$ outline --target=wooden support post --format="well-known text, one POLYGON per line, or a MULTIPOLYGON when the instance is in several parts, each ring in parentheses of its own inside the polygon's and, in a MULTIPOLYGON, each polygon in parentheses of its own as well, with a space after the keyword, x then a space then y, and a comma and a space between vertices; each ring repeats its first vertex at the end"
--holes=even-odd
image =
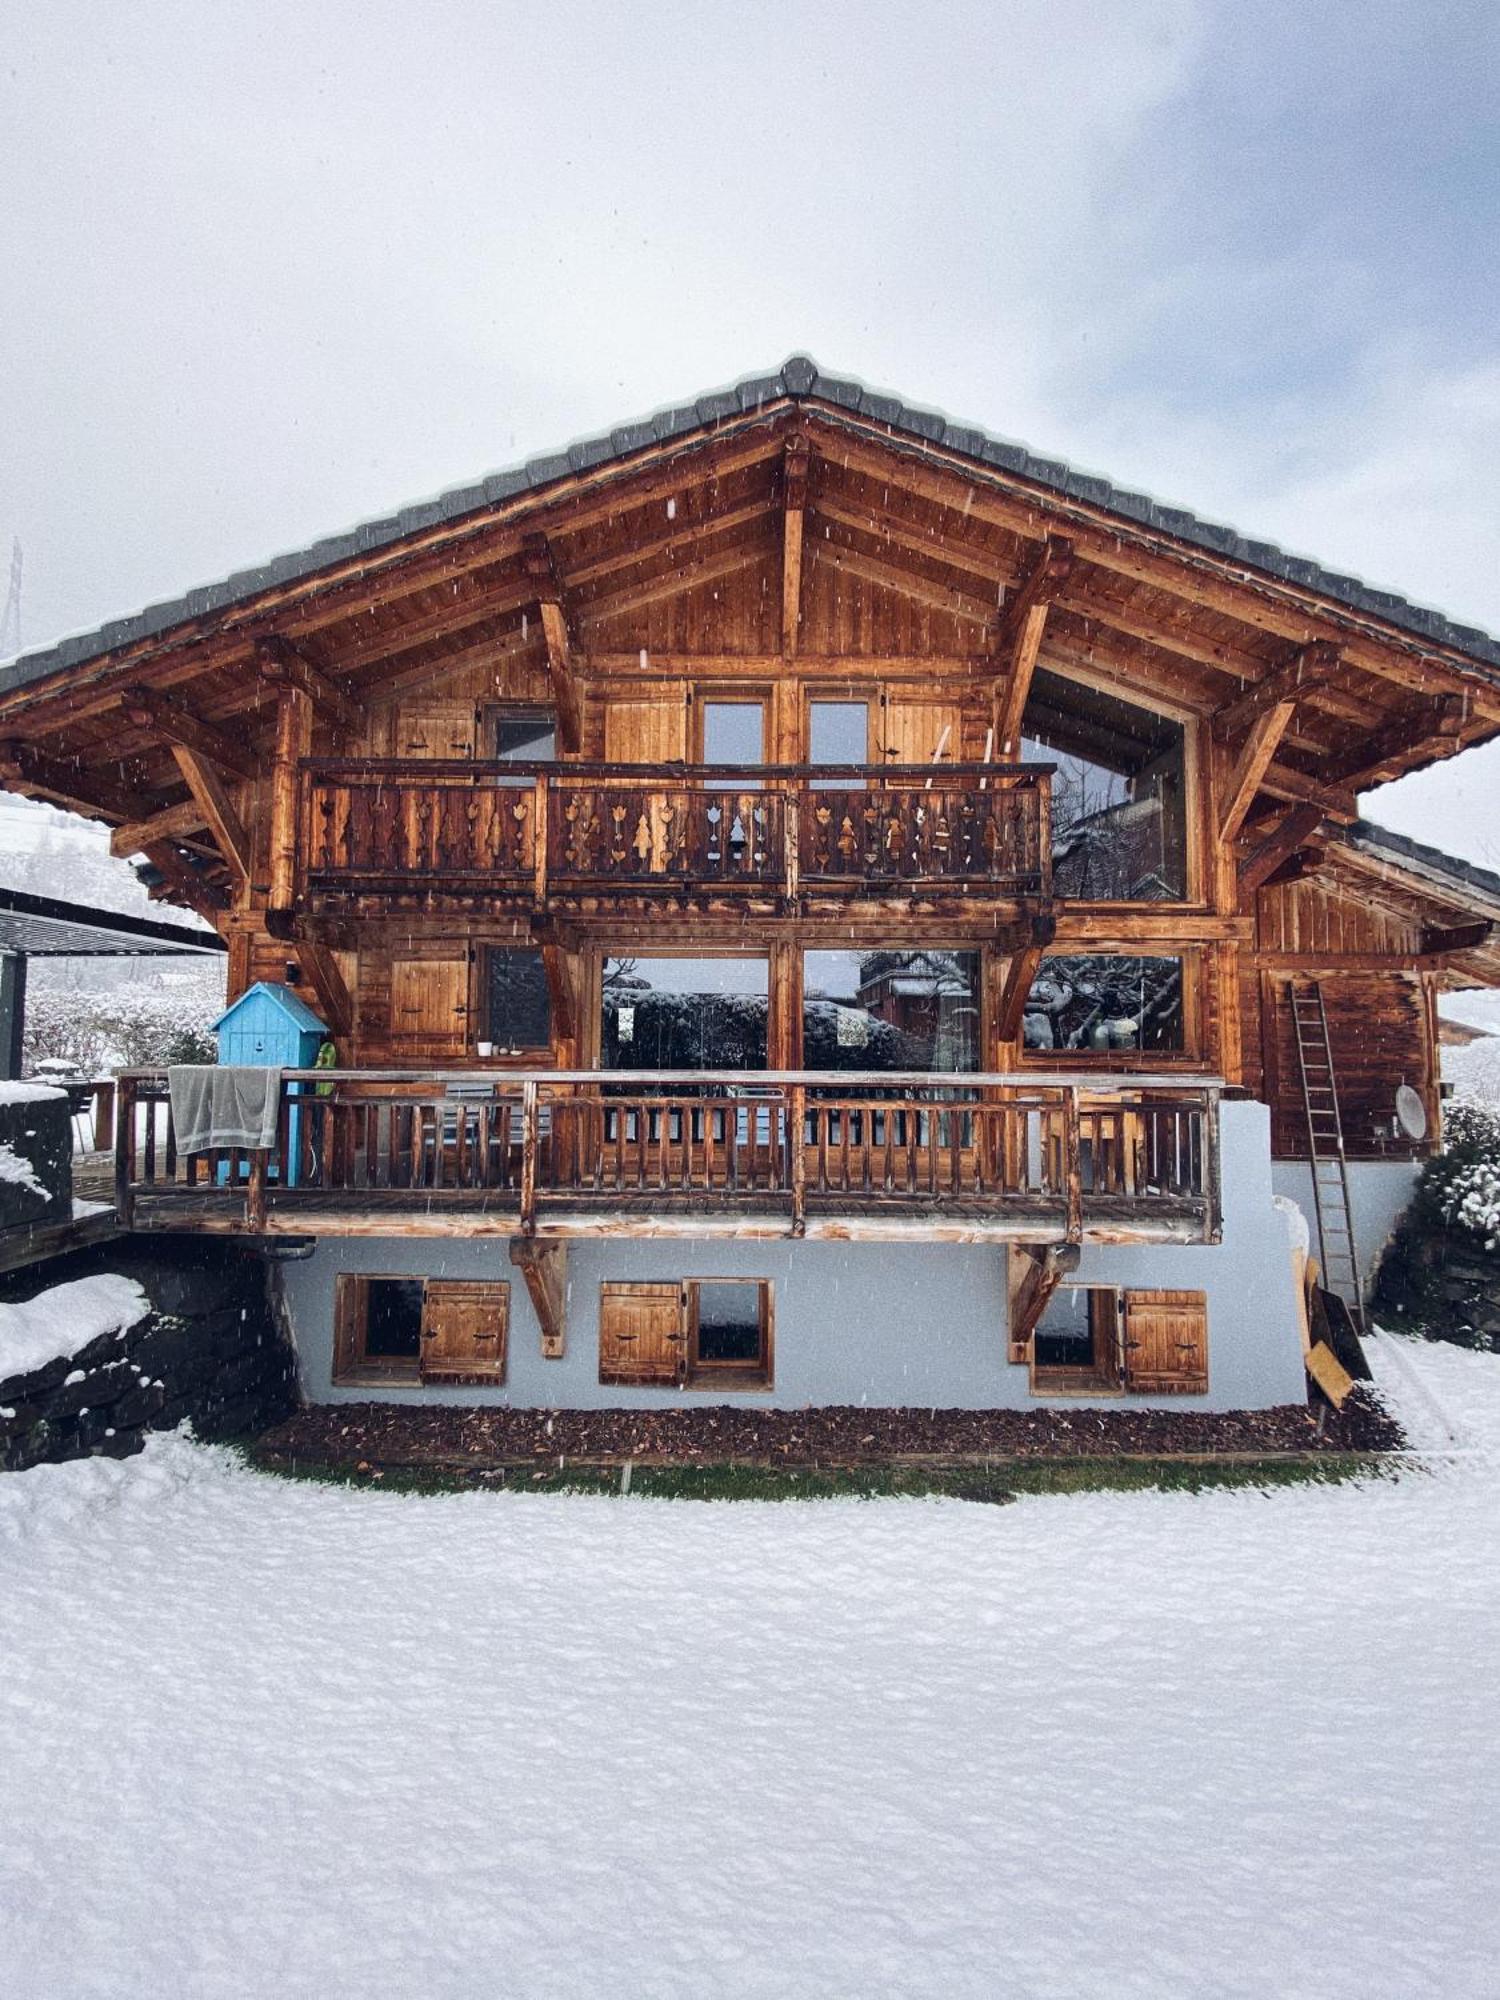
POLYGON ((807 1098, 805 1085, 797 1084, 790 1087, 788 1106, 791 1193, 792 1197, 792 1234, 794 1238, 804 1238, 806 1229, 806 1166, 805 1145, 807 1098))
POLYGON ((521 1272, 541 1328, 541 1351, 544 1358, 563 1358, 565 1353, 567 1285, 567 1245, 560 1242, 539 1242, 532 1238, 523 1237, 510 1240, 509 1251, 510 1263, 521 1272))
POLYGON ((216 725, 201 719, 173 696, 139 684, 127 690, 122 704, 127 719, 137 726, 151 730, 173 746, 192 752, 197 758, 208 759, 239 778, 250 780, 257 772, 257 758, 242 736, 232 737, 216 725))
POLYGON ((298 961, 312 986, 330 1034, 336 1039, 348 1037, 353 1031, 354 1011, 352 999, 332 951, 319 940, 299 939, 294 946, 298 961))
POLYGON ((124 1076, 119 1079, 114 1151, 115 1155, 115 1204, 122 1226, 128 1230, 133 1226, 133 1182, 136 1111, 136 1084, 133 1078, 124 1076))
POLYGON ((1073 546, 1063 537, 1049 536, 1029 569, 1012 590, 1001 615, 994 646, 998 669, 993 712, 994 754, 999 763, 1014 761, 1019 756, 1022 721, 1050 607, 1065 587, 1074 565, 1073 546))
POLYGON ((250 872, 250 845, 245 829, 227 789, 214 766, 198 753, 180 744, 173 744, 173 753, 185 780, 203 812, 206 823, 224 860, 242 887, 248 883, 250 872))
POLYGON ((277 730, 270 807, 269 907, 274 910, 291 911, 296 899, 299 845, 299 761, 310 753, 312 705, 308 696, 299 686, 283 685, 278 696, 277 730))
POLYGON ((269 1152, 265 1149, 258 1148, 251 1152, 246 1194, 246 1221, 250 1230, 256 1233, 265 1233, 268 1204, 267 1195, 269 1152))
POLYGON ((546 775, 538 773, 533 783, 532 824, 533 854, 533 898, 536 911, 541 914, 546 912, 548 889, 548 852, 550 839, 549 816, 550 787, 546 775))
POLYGON ((809 442, 801 436, 788 439, 783 462, 782 643, 783 658, 790 659, 796 656, 800 631, 803 542, 810 456, 809 442))
POLYGON ((1264 885, 1285 861, 1315 833, 1323 818, 1321 807, 1309 804, 1294 807, 1270 835, 1260 842, 1240 866, 1238 880, 1241 891, 1250 892, 1264 885))
POLYGON ((327 716, 342 731, 354 737, 362 732, 366 718, 364 708, 349 690, 333 677, 304 645, 277 633, 258 638, 255 647, 256 666, 262 678, 281 689, 296 689, 306 696, 318 712, 327 716))
POLYGON ((1065 1238, 1069 1244, 1081 1243, 1083 1222, 1082 1196, 1081 1122, 1078 1090, 1074 1085, 1065 1090, 1063 1102, 1063 1141, 1066 1206, 1065 1238))
POLYGON ((116 858, 128 858, 137 854, 145 854, 152 845, 162 842, 174 842, 203 830, 207 823, 197 800, 191 797, 142 820, 126 822, 111 831, 109 843, 111 855, 116 858))
POLYGON ((1203 1126, 1204 1200, 1204 1241, 1218 1243, 1222 1236, 1222 1170, 1221 1165, 1220 1092, 1209 1091, 1201 1115, 1203 1126))
POLYGON ((1024 1258, 1026 1267, 1019 1284, 1013 1284, 1010 1307, 1009 1358, 1012 1364, 1024 1365, 1029 1359, 1032 1336, 1065 1273, 1076 1268, 1079 1260, 1078 1248, 1072 1245, 1051 1245, 1044 1248, 1016 1244, 1015 1251, 1024 1258))
POLYGON ((1021 1032, 1025 1003, 1046 951, 1056 935, 1056 921, 1049 916, 1034 920, 1029 942, 1012 953, 1007 966, 996 1015, 995 1038, 999 1046, 1013 1042, 1021 1032))
POLYGON ((523 548, 523 562, 529 582, 534 586, 545 640, 557 712, 559 741, 565 751, 576 754, 582 745, 582 706, 572 668, 569 624, 553 553, 544 534, 528 535, 523 548))
POLYGON ((1294 712, 1295 704, 1289 699, 1266 709, 1253 724, 1236 760, 1226 786, 1218 833, 1220 844, 1226 846, 1236 838, 1294 712))
POLYGON ((539 1137, 539 1087, 535 1081, 529 1080, 522 1085, 522 1161, 520 1195, 520 1219, 523 1235, 534 1236, 536 1223, 537 1179, 539 1137))
POLYGON ((541 947, 542 964, 551 1003, 553 1032, 556 1038, 569 1041, 576 1039, 578 1031, 578 1012, 566 955, 561 946, 555 943, 544 943, 541 947))

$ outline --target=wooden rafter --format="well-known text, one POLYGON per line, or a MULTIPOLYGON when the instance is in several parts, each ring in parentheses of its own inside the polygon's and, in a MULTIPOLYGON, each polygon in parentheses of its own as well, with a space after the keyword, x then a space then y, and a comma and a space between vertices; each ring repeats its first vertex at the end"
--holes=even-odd
POLYGON ((1424 956, 1442 956, 1481 949, 1489 942, 1497 926, 1489 920, 1477 920, 1469 923, 1447 927, 1424 927, 1421 933, 1420 948, 1424 956))
POLYGON ((1341 786, 1334 781, 1314 778, 1274 758, 1262 779, 1262 790, 1279 799, 1318 806, 1324 816, 1342 823, 1351 823, 1358 818, 1358 803, 1353 791, 1341 786))
POLYGON ((1219 841, 1226 846, 1236 838, 1294 712, 1295 702, 1284 700, 1262 712, 1253 724, 1238 754, 1226 785, 1219 827, 1219 841))
POLYGON ((1263 679, 1216 710, 1212 718, 1213 733, 1220 742, 1232 741, 1270 710, 1288 701, 1295 704, 1329 687, 1342 662, 1338 647, 1318 640, 1298 648, 1286 661, 1266 674, 1263 679))
POLYGON ((306 695, 318 712, 329 717, 341 730, 356 735, 362 730, 366 717, 364 707, 314 656, 306 642, 297 643, 279 634, 269 634, 256 641, 255 656, 259 676, 278 688, 291 687, 306 695))
POLYGON ((153 807, 143 796, 67 759, 52 757, 28 744, 10 740, 0 744, 0 784, 22 795, 41 799, 89 817, 141 820, 149 816, 153 807))
POLYGON ((224 860, 242 884, 248 883, 250 871, 250 847, 245 829, 229 792, 213 763, 185 745, 173 745, 173 753, 183 777, 203 813, 204 820, 224 860))
POLYGON ((154 813, 144 819, 128 821, 114 829, 110 836, 110 852, 116 859, 146 852, 153 843, 179 840, 202 831, 207 824, 196 798, 190 798, 154 813))
POLYGON ((1267 885, 1280 868, 1315 834, 1324 817, 1321 808, 1313 804, 1302 804, 1294 807, 1268 836, 1255 847, 1242 863, 1237 874, 1241 890, 1248 892, 1267 885))
POLYGON ((1462 729, 1467 717, 1467 706, 1463 696, 1448 695, 1410 707, 1358 745, 1331 772, 1331 782, 1355 792, 1381 781, 1395 767, 1402 765, 1413 751, 1435 749, 1438 758, 1451 756, 1463 747, 1462 729))
POLYGON ((796 656, 801 622, 802 568, 803 542, 810 456, 807 440, 799 435, 788 439, 785 449, 782 476, 783 533, 782 538, 782 646, 784 656, 789 659, 796 656))
POLYGON ((564 750, 577 753, 582 741, 582 710, 572 666, 569 622, 552 550, 544 534, 528 535, 522 555, 527 577, 533 587, 540 614, 557 711, 559 738, 564 750))
POLYGON ((997 683, 994 711, 994 754, 998 761, 1007 762, 1019 753, 1022 721, 1050 607, 1063 590, 1074 567, 1073 545, 1062 537, 1049 536, 1027 571, 1010 594, 1000 616, 995 645, 997 659, 1003 663, 997 683))
POLYGON ((219 887, 208 879, 170 841, 152 841, 139 850, 163 880, 160 887, 149 892, 153 900, 166 899, 190 908, 210 923, 227 908, 227 900, 219 887))
POLYGON ((198 760, 210 760, 235 776, 247 779, 255 777, 258 762, 243 740, 236 740, 219 727, 202 719, 175 697, 138 684, 126 690, 122 704, 127 718, 138 727, 148 729, 166 740, 174 750, 187 750, 198 760))

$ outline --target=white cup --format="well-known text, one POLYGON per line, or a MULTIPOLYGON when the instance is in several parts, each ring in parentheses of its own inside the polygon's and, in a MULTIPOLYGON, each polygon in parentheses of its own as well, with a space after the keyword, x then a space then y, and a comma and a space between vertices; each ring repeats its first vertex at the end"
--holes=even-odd
POLYGON ((494 1052, 494 1044, 487 1040, 479 1040, 476 1045, 478 1055, 482 1058, 487 1058, 492 1056, 494 1052))

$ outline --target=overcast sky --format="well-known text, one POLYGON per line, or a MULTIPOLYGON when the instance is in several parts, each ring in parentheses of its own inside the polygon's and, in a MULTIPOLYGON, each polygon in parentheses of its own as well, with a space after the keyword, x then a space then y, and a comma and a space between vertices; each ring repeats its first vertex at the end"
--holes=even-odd
MULTIPOLYGON (((820 362, 1500 630, 1500 231, 1500 9, 1493 0, 1364 0, 1358 9, 1274 0, 978 0, 978 4, 582 4, 468 0, 363 5, 54 0, 10 11, 0 54, 0 562, 15 534, 24 546, 23 641, 35 647, 341 527, 807 350, 820 362)), ((1380 794, 1372 809, 1392 825, 1500 867, 1500 746, 1380 794)))

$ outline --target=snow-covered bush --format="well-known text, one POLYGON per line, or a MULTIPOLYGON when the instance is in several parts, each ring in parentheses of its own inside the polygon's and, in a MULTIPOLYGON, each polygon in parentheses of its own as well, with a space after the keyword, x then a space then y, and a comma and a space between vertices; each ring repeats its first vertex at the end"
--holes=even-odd
POLYGON ((1423 1169, 1422 1201, 1446 1223, 1467 1232, 1491 1252, 1500 1251, 1500 1112, 1486 1105, 1456 1099, 1445 1113, 1444 1151, 1423 1169))

